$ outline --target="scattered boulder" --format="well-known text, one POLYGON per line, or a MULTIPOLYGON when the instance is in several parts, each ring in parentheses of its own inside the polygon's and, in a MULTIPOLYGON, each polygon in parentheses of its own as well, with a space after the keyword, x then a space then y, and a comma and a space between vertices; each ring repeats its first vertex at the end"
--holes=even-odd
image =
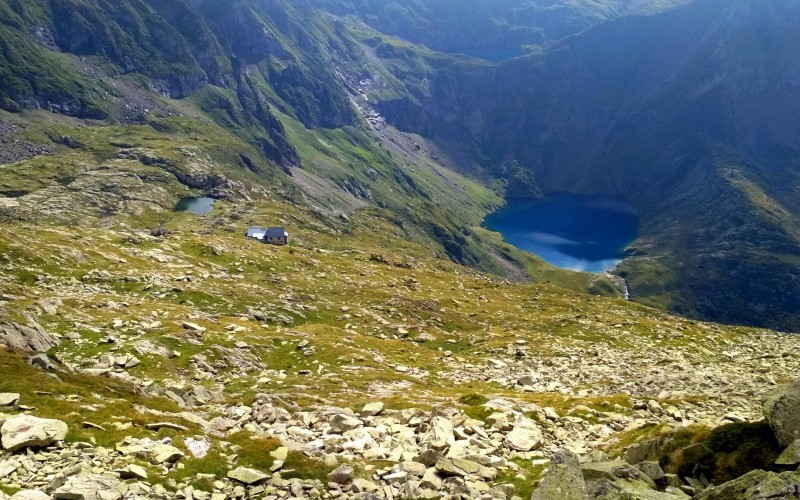
POLYGON ((454 429, 453 423, 446 418, 436 416, 431 421, 431 426, 426 439, 432 448, 439 449, 445 448, 455 442, 454 429))
POLYGON ((122 469, 118 471, 122 479, 130 479, 147 480, 148 476, 147 471, 142 467, 135 464, 131 464, 122 469))
POLYGON ((651 479, 655 482, 663 481, 665 478, 665 474, 658 462, 643 461, 635 466, 645 475, 651 479))
POLYGON ((247 485, 254 485, 266 481, 270 476, 257 470, 244 467, 239 467, 236 469, 228 472, 227 477, 235 480, 247 485))
POLYGON ((560 450, 552 456, 550 466, 537 489, 532 493, 531 500, 550 500, 554 499, 567 500, 583 500, 587 499, 586 487, 577 456, 568 450, 560 450))
POLYGON ((14 322, 9 323, 0 323, 0 344, 14 350, 29 352, 46 352, 60 343, 57 338, 44 330, 38 323, 32 322, 33 326, 26 326, 14 322))
POLYGON ((184 329, 196 332, 200 332, 201 333, 206 331, 206 328, 197 324, 192 322, 184 321, 182 325, 184 329))
POLYGON ((436 463, 435 468, 438 473, 446 477, 463 477, 473 475, 478 475, 485 479, 493 479, 496 475, 496 470, 483 466, 476 462, 470 460, 459 458, 442 458, 436 463))
POLYGON ((354 471, 353 467, 348 465, 340 466, 329 474, 328 475, 328 481, 333 483, 340 484, 345 484, 351 480, 353 475, 354 471))
POLYGON ((764 416, 771 427, 781 447, 788 447, 796 439, 800 439, 800 378, 791 383, 780 387, 771 392, 767 397, 763 407, 764 416))
POLYGON ((181 459, 185 455, 180 450, 171 445, 163 443, 155 443, 150 449, 148 453, 151 463, 155 464, 174 463, 181 459))
POLYGON ((331 421, 331 431, 335 433, 340 434, 357 428, 363 425, 362 421, 356 418, 343 414, 336 414, 331 421))
POLYGON ((532 425, 522 426, 518 425, 505 437, 505 444, 510 448, 517 451, 527 452, 533 450, 541 448, 543 441, 543 436, 541 431, 538 426, 532 425))
POLYGON ((13 452, 24 448, 35 447, 45 447, 64 440, 68 431, 68 425, 62 421, 51 419, 43 419, 27 415, 21 414, 7 419, 0 430, 2 437, 2 447, 13 452))
POLYGON ((361 412, 361 417, 366 417, 377 416, 382 412, 384 408, 384 404, 381 402, 374 402, 366 404, 362 409, 361 412))

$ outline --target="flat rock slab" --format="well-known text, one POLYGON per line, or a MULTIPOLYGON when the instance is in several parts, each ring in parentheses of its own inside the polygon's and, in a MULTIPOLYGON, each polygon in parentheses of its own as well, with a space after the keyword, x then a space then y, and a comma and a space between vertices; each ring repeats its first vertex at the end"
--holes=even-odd
POLYGON ((254 485, 266 481, 270 476, 260 471, 244 467, 239 467, 236 469, 228 472, 227 477, 247 485, 254 485))
POLYGON ((476 475, 486 479, 493 479, 496 475, 496 470, 483 466, 475 462, 466 459, 458 458, 442 458, 436 463, 435 467, 436 471, 443 476, 448 477, 462 477, 476 475))
POLYGON ((53 492, 53 498, 57 500, 120 500, 123 495, 117 490, 122 483, 116 475, 108 474, 80 474, 68 478, 65 484, 53 492))
POLYGON ((11 417, 4 422, 0 431, 3 448, 11 452, 30 447, 45 447, 64 440, 68 431, 68 425, 62 421, 51 419, 44 419, 22 414, 11 417))
POLYGON ((366 404, 362 409, 361 412, 361 417, 368 417, 375 416, 381 413, 384 408, 384 404, 381 402, 374 402, 366 404))
POLYGON ((585 480, 600 479, 616 480, 619 477, 615 475, 615 471, 622 468, 630 467, 630 465, 622 461, 611 461, 607 462, 597 462, 582 464, 580 467, 585 480))

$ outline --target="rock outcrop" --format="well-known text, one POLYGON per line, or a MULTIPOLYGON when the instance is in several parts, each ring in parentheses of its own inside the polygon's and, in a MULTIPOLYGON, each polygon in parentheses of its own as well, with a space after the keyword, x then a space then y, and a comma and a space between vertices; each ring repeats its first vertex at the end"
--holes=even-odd
POLYGON ((39 324, 34 323, 32 327, 13 322, 8 323, 0 323, 0 344, 11 349, 30 352, 45 352, 59 344, 58 339, 46 331, 39 324))

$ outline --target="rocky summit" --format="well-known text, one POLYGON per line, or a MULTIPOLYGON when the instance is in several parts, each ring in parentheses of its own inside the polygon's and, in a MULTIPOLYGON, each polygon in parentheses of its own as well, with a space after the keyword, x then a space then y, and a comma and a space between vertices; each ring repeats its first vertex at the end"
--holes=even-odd
MULTIPOLYGON (((797 9, 790 0, 546 1, 264 0, 0 0, 0 500, 448 499, 515 500, 800 499, 800 337, 790 333, 798 324, 797 91, 797 9), (555 268, 483 226, 486 216, 519 197, 525 207, 565 191, 599 210, 622 210, 637 227, 633 243, 610 257, 621 265, 601 275, 555 268)), ((567 255, 598 243, 529 230, 567 255)))

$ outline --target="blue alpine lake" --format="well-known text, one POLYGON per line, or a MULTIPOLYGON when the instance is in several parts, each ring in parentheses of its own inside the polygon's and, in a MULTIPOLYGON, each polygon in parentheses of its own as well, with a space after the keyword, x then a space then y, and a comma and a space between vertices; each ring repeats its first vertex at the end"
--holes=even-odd
POLYGON ((639 224, 638 217, 630 206, 622 200, 608 197, 567 194, 557 194, 539 200, 521 199, 508 200, 507 205, 487 217, 484 222, 484 227, 502 234, 505 241, 521 249, 534 253, 550 264, 570 270, 602 273, 611 269, 622 261, 625 248, 638 236, 639 224))
POLYGON ((213 209, 216 201, 214 198, 206 197, 190 197, 181 199, 175 208, 176 211, 183 212, 189 212, 196 215, 204 215, 210 213, 213 209))

